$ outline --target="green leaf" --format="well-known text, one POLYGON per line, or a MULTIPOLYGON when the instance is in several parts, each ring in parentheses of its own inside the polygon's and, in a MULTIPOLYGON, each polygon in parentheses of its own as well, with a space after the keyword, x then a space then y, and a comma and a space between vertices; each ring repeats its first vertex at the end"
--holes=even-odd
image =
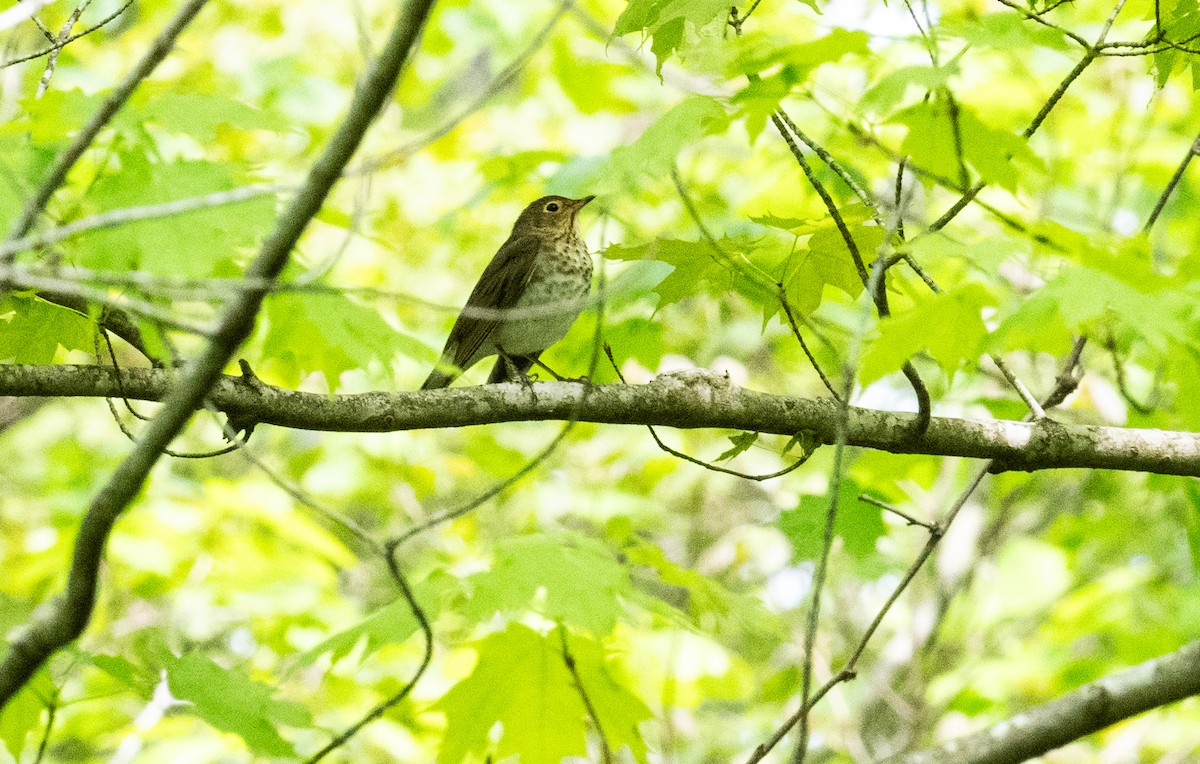
MULTIPOLYGON (((806 262, 810 262, 823 283, 836 287, 853 298, 862 292, 864 287, 847 244, 841 232, 834 224, 830 223, 813 234, 809 242, 806 262)), ((885 232, 877 226, 848 224, 848 229, 866 268, 876 259, 876 254, 883 241, 885 232)))
POLYGON ((649 244, 633 246, 613 245, 603 252, 607 259, 623 261, 654 260, 670 264, 673 268, 657 285, 653 291, 659 296, 658 309, 698 293, 701 283, 728 273, 716 263, 710 243, 703 241, 690 241, 660 238, 649 244))
POLYGON ((268 298, 264 311, 267 326, 263 341, 263 355, 269 367, 294 387, 305 374, 321 372, 332 393, 340 385, 340 375, 349 370, 366 368, 372 360, 388 365, 397 351, 431 364, 437 355, 421 342, 394 329, 373 309, 359 304, 341 293, 278 293, 268 298))
POLYGON ((447 728, 437 760, 439 764, 459 764, 471 753, 483 759, 492 747, 488 734, 498 722, 503 728, 494 755, 498 759, 514 754, 519 755, 521 764, 559 764, 564 757, 586 755, 585 710, 570 673, 566 667, 556 638, 547 638, 515 622, 504 631, 489 635, 478 645, 478 661, 471 674, 453 687, 432 707, 446 714, 447 728))
POLYGON ((39 364, 54 363, 60 347, 69 350, 82 350, 91 354, 94 348, 92 321, 76 312, 28 295, 12 294, 0 301, 0 362, 39 364))
POLYGON ((744 432, 735 435, 729 436, 732 446, 717 457, 716 461, 727 461, 745 452, 755 444, 760 433, 754 432, 744 432))
POLYGON ((654 33, 652 38, 651 51, 656 59, 655 73, 662 79, 662 67, 671 54, 678 50, 682 43, 685 30, 685 18, 677 17, 659 26, 654 33))
POLYGON ((600 643, 585 636, 572 634, 568 638, 568 648, 574 661, 579 680, 595 710, 605 738, 612 750, 617 751, 626 745, 636 761, 647 762, 647 748, 639 728, 640 723, 653 717, 651 710, 619 678, 611 661, 606 660, 600 643))
POLYGON ((769 33, 750 34, 741 37, 738 55, 731 61, 727 74, 731 78, 743 75, 757 74, 776 66, 782 66, 787 73, 785 78, 791 85, 800 84, 821 65, 838 61, 846 55, 869 55, 869 33, 835 28, 826 36, 805 43, 794 43, 794 36, 769 33))
POLYGON ((794 43, 791 36, 764 34, 746 35, 739 40, 740 50, 730 63, 726 74, 731 78, 749 76, 752 80, 732 98, 732 103, 740 107, 737 116, 747 119, 747 129, 752 141, 761 133, 766 121, 786 96, 797 86, 805 82, 813 72, 823 64, 835 62, 848 54, 868 54, 869 34, 835 29, 829 35, 806 43, 794 43), (779 65, 779 72, 760 78, 759 73, 779 65))
POLYGON ((44 667, 36 673, 31 681, 19 690, 0 710, 0 739, 15 761, 21 761, 21 753, 24 749, 29 733, 41 726, 42 715, 46 707, 45 699, 53 698, 57 693, 47 669, 44 667))
MULTIPOLYGON (((69 242, 79 265, 102 270, 140 269, 159 275, 190 278, 209 277, 258 242, 274 218, 274 196, 264 195, 236 203, 185 212, 170 216, 129 223, 113 229, 88 232, 69 242)), ((150 162, 138 150, 121 154, 120 171, 105 174, 93 186, 87 198, 99 201, 99 211, 164 203, 169 201, 226 191, 245 185, 244 179, 227 165, 202 161, 150 162)))
POLYGON ((394 602, 379 609, 357 624, 326 639, 300 656, 299 664, 303 666, 310 665, 323 655, 329 653, 333 662, 339 661, 351 652, 360 643, 365 644, 360 657, 366 658, 384 645, 403 642, 417 630, 418 624, 406 599, 400 597, 394 602))
POLYGON ((685 22, 689 22, 697 29, 716 19, 719 14, 727 13, 730 6, 726 0, 628 0, 627 6, 618 18, 614 27, 613 36, 617 37, 635 32, 641 32, 644 37, 652 37, 652 51, 656 57, 656 71, 660 76, 663 63, 681 44, 685 28, 685 22))
POLYGON ((21 101, 21 118, 10 121, 2 130, 19 130, 27 133, 35 144, 52 145, 64 142, 87 122, 106 97, 104 93, 86 94, 77 89, 61 90, 52 87, 39 97, 31 96, 21 101))
POLYGON ((150 698, 159 679, 153 673, 131 662, 124 657, 100 654, 89 657, 91 664, 106 674, 132 689, 145 698, 150 698))
POLYGON ((564 540, 538 534, 509 539, 497 546, 491 570, 470 577, 467 582, 472 592, 468 605, 470 611, 481 621, 498 612, 512 612, 534 607, 546 617, 588 630, 597 635, 611 633, 621 608, 620 597, 633 591, 628 571, 603 544, 589 539, 564 540), (534 601, 539 592, 544 592, 544 599, 538 603, 534 601))
POLYGON ((939 100, 917 104, 894 115, 889 121, 909 127, 900 152, 909 154, 919 167, 955 180, 960 179, 959 157, 967 165, 975 169, 983 180, 999 185, 1012 192, 1017 188, 1018 173, 1017 162, 1038 170, 1044 170, 1044 165, 1021 137, 1005 130, 988 127, 967 106, 957 105, 957 141, 955 135, 955 119, 948 104, 939 100))
MULTIPOLYGON (((839 488, 837 513, 834 523, 834 534, 843 540, 845 549, 853 558, 862 559, 874 554, 877 541, 885 532, 881 508, 858 500, 863 491, 860 486, 851 480, 843 479, 839 488)), ((778 526, 791 542, 797 560, 816 559, 822 551, 828 501, 828 496, 803 495, 795 509, 783 512, 778 521, 778 526)))
POLYGON ((983 307, 995 305, 995 298, 985 286, 976 282, 970 282, 954 290, 932 296, 908 310, 881 321, 880 335, 867 348, 861 361, 859 380, 864 386, 899 368, 918 351, 926 349, 943 370, 952 376, 962 361, 974 359, 982 353, 987 331, 982 318, 983 307))
POLYGON ((618 187, 641 184, 641 176, 663 177, 669 174, 680 151, 705 136, 723 131, 730 121, 724 109, 715 99, 705 96, 691 96, 676 105, 646 129, 644 133, 631 144, 614 149, 611 156, 610 181, 618 187))
POLYGON ((889 114, 904 98, 909 89, 914 86, 927 94, 947 85, 950 79, 959 73, 959 66, 951 64, 939 67, 927 65, 917 65, 900 67, 887 73, 866 92, 860 100, 859 105, 878 114, 889 114))
POLYGON ((190 702, 196 714, 217 729, 240 736, 252 750, 259 755, 279 757, 296 755, 294 747, 280 736, 276 728, 277 724, 302 727, 311 725, 311 720, 306 709, 297 703, 272 699, 273 689, 250 678, 242 669, 221 667, 199 652, 190 652, 178 658, 168 658, 165 666, 169 688, 174 697, 190 702))
MULTIPOLYGON (((814 313, 823 301, 825 285, 833 286, 856 298, 864 288, 853 259, 841 232, 828 217, 819 223, 772 217, 770 225, 799 233, 812 232, 807 245, 799 248, 786 259, 781 280, 790 304, 803 314, 814 313)), ((852 214, 845 222, 864 262, 864 266, 868 267, 883 239, 884 231, 876 226, 856 223, 852 214)), ((780 305, 768 303, 764 309, 764 323, 782 312, 780 305)))
POLYGON ((227 97, 213 94, 174 92, 161 86, 140 89, 132 108, 124 113, 123 119, 132 125, 153 124, 171 132, 188 134, 203 142, 212 142, 218 139, 217 127, 224 126, 245 130, 254 129, 286 132, 291 125, 281 117, 227 97))
POLYGON ((1200 572, 1200 489, 1193 480, 1184 483, 1186 495, 1188 500, 1183 508, 1184 523, 1187 534, 1188 546, 1190 551, 1193 571, 1200 572))

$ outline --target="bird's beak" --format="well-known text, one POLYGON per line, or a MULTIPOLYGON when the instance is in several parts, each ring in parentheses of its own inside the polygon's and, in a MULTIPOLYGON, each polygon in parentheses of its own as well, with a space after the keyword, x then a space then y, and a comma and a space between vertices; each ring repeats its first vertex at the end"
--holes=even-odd
POLYGON ((590 195, 577 200, 576 201, 576 210, 580 209, 585 206, 596 198, 595 195, 590 195))

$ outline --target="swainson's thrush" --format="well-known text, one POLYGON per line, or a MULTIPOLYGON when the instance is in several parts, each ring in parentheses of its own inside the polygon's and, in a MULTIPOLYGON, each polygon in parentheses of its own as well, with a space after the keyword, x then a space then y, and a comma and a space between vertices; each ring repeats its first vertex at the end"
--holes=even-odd
POLYGON ((548 347, 563 338, 582 310, 582 300, 590 290, 593 264, 576 226, 576 215, 582 207, 594 199, 594 195, 575 200, 559 196, 546 196, 530 204, 519 216, 507 241, 503 244, 484 271, 452 329, 439 362, 421 389, 445 388, 463 372, 487 356, 500 355, 487 381, 493 383, 524 375, 548 347))

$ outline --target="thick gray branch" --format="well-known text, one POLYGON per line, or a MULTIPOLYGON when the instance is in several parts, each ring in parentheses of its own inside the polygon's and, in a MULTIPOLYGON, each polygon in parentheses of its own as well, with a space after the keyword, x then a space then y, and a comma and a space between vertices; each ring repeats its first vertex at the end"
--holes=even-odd
POLYGON ((349 161, 370 124, 383 107, 433 5, 433 0, 410 0, 378 56, 356 90, 346 116, 312 168, 297 196, 281 215, 245 274, 249 282, 262 286, 244 291, 228 303, 212 340, 167 389, 165 376, 158 396, 165 403, 146 428, 133 449, 94 498, 84 516, 76 542, 65 592, 14 639, 0 669, 0 709, 56 651, 78 638, 90 619, 94 604, 100 562, 109 533, 117 519, 141 489, 147 475, 172 440, 201 405, 232 355, 252 330, 264 296, 286 264, 292 248, 349 161))
MULTIPOLYGON (((712 374, 665 375, 645 386, 598 386, 584 399, 582 386, 574 383, 539 383, 531 391, 516 383, 408 393, 371 393, 337 396, 292 391, 224 376, 212 388, 207 399, 240 422, 256 422, 300 429, 348 432, 376 432, 457 427, 515 421, 574 419, 599 423, 673 426, 679 428, 724 428, 788 435, 811 430, 819 442, 833 443, 838 405, 830 400, 777 396, 739 388, 712 374)), ((1200 433, 1059 424, 1045 419, 1035 423, 934 417, 924 437, 913 437, 914 415, 850 408, 848 444, 893 452, 996 459, 999 469, 1028 471, 1057 468, 1096 468, 1200 476, 1200 433)), ((142 400, 162 400, 170 386, 167 371, 128 368, 120 373, 102 367, 0 365, 0 396, 121 396, 142 400)))
POLYGON ((1190 643, 1177 651, 1148 661, 1084 686, 1055 700, 1028 710, 986 730, 948 742, 932 749, 892 757, 880 764, 1015 764, 1035 757, 1127 718, 1200 693, 1200 641, 1190 643))

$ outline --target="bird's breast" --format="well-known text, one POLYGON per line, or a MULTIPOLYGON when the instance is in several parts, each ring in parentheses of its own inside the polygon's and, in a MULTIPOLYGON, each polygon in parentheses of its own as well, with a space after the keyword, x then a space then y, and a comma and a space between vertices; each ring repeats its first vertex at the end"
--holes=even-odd
POLYGON ((590 291, 593 263, 581 239, 555 241, 538 253, 526 289, 516 303, 513 316, 499 325, 493 335, 496 345, 513 356, 543 351, 565 335, 582 310, 584 299, 590 291))

